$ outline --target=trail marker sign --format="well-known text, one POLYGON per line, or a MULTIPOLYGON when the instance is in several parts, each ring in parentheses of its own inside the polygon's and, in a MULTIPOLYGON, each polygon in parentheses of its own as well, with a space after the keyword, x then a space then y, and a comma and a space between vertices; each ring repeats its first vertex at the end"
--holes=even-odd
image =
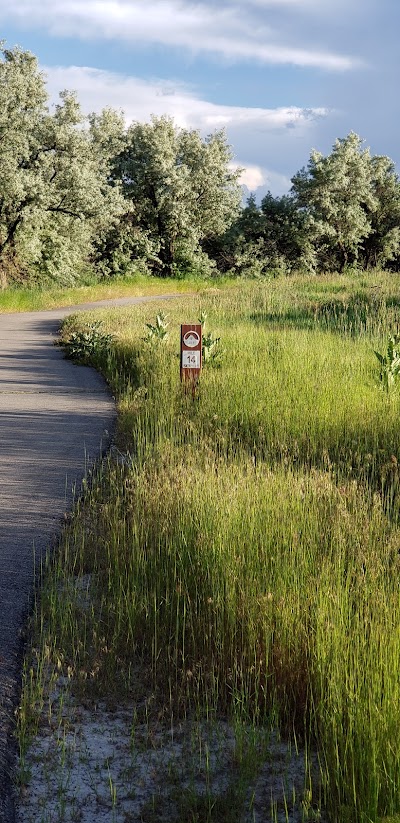
POLYGON ((181 380, 189 380, 194 384, 197 382, 202 368, 202 328, 201 324, 181 324, 181 380))

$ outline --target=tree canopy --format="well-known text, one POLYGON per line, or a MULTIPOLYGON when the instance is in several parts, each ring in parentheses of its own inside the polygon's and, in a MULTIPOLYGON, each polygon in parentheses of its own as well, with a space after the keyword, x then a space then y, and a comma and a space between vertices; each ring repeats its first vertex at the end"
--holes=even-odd
POLYGON ((230 268, 238 273, 262 274, 279 271, 289 273, 294 270, 321 271, 341 271, 349 267, 367 268, 387 267, 398 269, 400 264, 400 184, 393 162, 386 156, 372 156, 358 135, 352 132, 347 137, 336 140, 329 155, 325 156, 315 150, 311 152, 308 164, 293 176, 291 193, 275 198, 268 192, 258 207, 252 195, 238 219, 219 243, 217 251, 220 267, 230 268))
POLYGON ((84 117, 75 93, 61 90, 58 103, 50 109, 43 75, 33 54, 18 48, 0 47, 0 286, 13 282, 41 283, 50 280, 62 284, 73 283, 88 272, 104 278, 140 268, 165 277, 181 273, 218 271, 263 276, 272 272, 315 271, 381 267, 400 268, 400 184, 392 159, 372 154, 355 132, 336 140, 328 156, 312 150, 308 164, 293 176, 291 192, 276 198, 269 191, 258 205, 253 194, 243 207, 239 171, 223 130, 204 137, 196 130, 179 128, 169 116, 153 117, 149 123, 134 122, 127 128, 122 113, 109 109, 84 117))
POLYGON ((60 93, 60 101, 53 112, 49 113, 44 77, 38 69, 36 57, 17 48, 12 50, 2 49, 0 67, 0 262, 3 283, 10 274, 16 279, 47 277, 67 283, 83 263, 85 254, 99 225, 107 218, 121 211, 122 199, 116 188, 111 189, 108 183, 106 167, 92 147, 89 132, 83 128, 85 121, 74 94, 64 91, 60 93))
POLYGON ((202 139, 198 131, 177 128, 170 117, 153 117, 150 123, 134 123, 127 131, 125 148, 114 160, 113 180, 120 183, 133 219, 123 225, 124 231, 132 232, 132 222, 136 229, 136 244, 141 240, 142 248, 147 249, 148 261, 154 271, 162 275, 172 275, 178 269, 193 268, 199 261, 204 267, 205 261, 200 244, 210 238, 223 233, 239 214, 241 191, 237 181, 240 171, 230 169, 232 155, 223 132, 218 131, 202 139))
POLYGON ((330 155, 326 157, 313 150, 307 167, 292 178, 292 191, 298 207, 306 211, 310 233, 313 240, 320 267, 335 268, 340 271, 347 266, 357 263, 364 265, 383 265, 399 251, 399 237, 394 228, 399 216, 398 202, 400 194, 399 183, 392 161, 385 157, 371 157, 369 149, 363 148, 363 140, 352 131, 346 138, 336 140, 330 155))

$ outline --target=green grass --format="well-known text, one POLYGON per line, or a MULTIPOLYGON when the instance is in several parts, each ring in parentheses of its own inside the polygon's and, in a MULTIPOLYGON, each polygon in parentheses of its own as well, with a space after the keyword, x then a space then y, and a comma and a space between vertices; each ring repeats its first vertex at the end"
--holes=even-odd
POLYGON ((159 278, 137 274, 138 275, 117 279, 111 279, 89 285, 85 285, 67 288, 56 287, 52 288, 29 288, 17 287, 0 290, 0 313, 36 311, 45 309, 49 309, 123 297, 175 293, 193 291, 203 288, 208 284, 204 281, 188 278, 183 280, 159 278))
MULTIPOLYGON (((116 336, 111 350, 94 352, 94 363, 105 372, 119 403, 118 448, 123 459, 104 464, 95 475, 67 530, 59 553, 49 570, 38 619, 43 629, 39 646, 70 672, 78 692, 135 696, 138 688, 137 665, 141 663, 141 688, 153 689, 158 705, 177 716, 195 711, 211 717, 222 713, 244 724, 274 725, 318 748, 324 808, 332 823, 375 823, 400 813, 400 599, 399 595, 400 539, 398 494, 400 449, 399 393, 382 391, 374 349, 384 349, 388 335, 399 329, 398 286, 396 275, 353 278, 297 278, 249 284, 180 299, 168 306, 169 337, 160 344, 145 342, 145 323, 155 318, 156 304, 102 314, 104 333, 116 336), (225 354, 220 368, 205 368, 195 399, 179 384, 179 323, 196 321, 202 310, 208 313, 208 327, 221 338, 225 354), (89 606, 75 581, 90 574, 89 606)), ((70 319, 65 326, 65 338, 92 317, 70 319)), ((191 819, 212 819, 211 813, 194 809, 191 819)))

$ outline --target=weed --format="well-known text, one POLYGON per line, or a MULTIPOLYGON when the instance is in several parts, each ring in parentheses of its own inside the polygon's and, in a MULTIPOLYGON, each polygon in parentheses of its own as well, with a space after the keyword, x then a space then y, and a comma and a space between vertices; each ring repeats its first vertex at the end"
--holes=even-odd
POLYGON ((166 321, 167 315, 160 311, 157 315, 156 318, 155 324, 147 323, 145 324, 148 329, 148 333, 146 338, 143 338, 149 342, 160 341, 165 341, 169 335, 167 330, 169 325, 166 321))
POLYGON ((87 363, 91 360, 98 365, 106 352, 108 352, 114 340, 114 336, 103 331, 103 325, 101 321, 94 321, 85 325, 70 334, 69 338, 63 341, 63 346, 68 356, 75 361, 82 363, 87 363))
POLYGON ((400 334, 390 335, 388 341, 386 354, 382 354, 377 351, 374 352, 380 364, 380 380, 387 393, 392 389, 400 372, 400 334))
POLYGON ((204 365, 220 366, 223 355, 223 350, 220 346, 221 337, 213 337, 213 333, 209 332, 205 333, 205 328, 207 317, 207 312, 202 311, 198 321, 202 327, 202 360, 204 365))

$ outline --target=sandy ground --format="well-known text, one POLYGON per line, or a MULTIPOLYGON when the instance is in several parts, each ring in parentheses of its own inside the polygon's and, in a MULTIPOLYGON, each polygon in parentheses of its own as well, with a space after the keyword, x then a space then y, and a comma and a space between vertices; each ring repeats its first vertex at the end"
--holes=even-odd
MULTIPOLYGON (((132 705, 111 711, 100 705, 89 710, 70 697, 68 681, 60 678, 41 721, 38 735, 19 764, 19 799, 17 803, 17 823, 49 823, 78 821, 82 823, 176 823, 199 820, 219 821, 217 799, 227 798, 243 772, 237 763, 255 729, 234 728, 223 720, 208 722, 186 721, 168 729, 152 722, 137 723, 137 706, 132 705), (196 808, 200 797, 200 805, 214 809, 211 817, 184 816, 183 808, 196 808)), ((243 804, 232 817, 240 823, 300 823, 304 821, 325 821, 319 810, 318 798, 312 798, 307 788, 304 750, 298 750, 264 732, 259 734, 254 750, 258 752, 244 783, 243 804)))

